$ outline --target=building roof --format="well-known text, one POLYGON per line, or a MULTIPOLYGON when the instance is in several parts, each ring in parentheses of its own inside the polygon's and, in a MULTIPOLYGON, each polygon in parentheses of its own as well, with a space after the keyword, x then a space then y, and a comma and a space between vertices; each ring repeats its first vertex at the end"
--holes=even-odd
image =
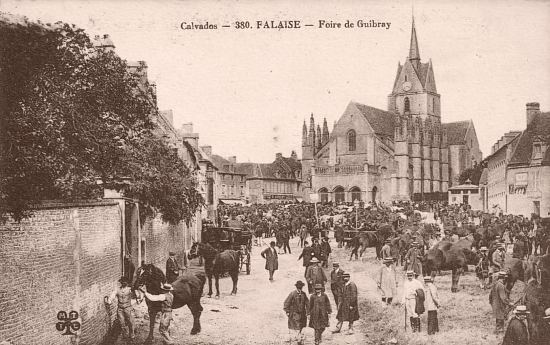
POLYGON ((396 118, 395 114, 359 103, 355 102, 352 102, 354 105, 362 114, 367 120, 377 135, 382 136, 389 137, 393 139, 396 118))
POLYGON ((235 174, 239 174, 243 175, 245 173, 238 172, 237 169, 236 164, 232 163, 228 160, 218 155, 215 154, 211 155, 211 160, 213 164, 218 170, 220 173, 235 174), (231 172, 231 170, 227 168, 232 165, 235 166, 235 170, 231 172))
POLYGON ((463 145, 466 143, 465 138, 467 132, 471 124, 471 119, 466 121, 462 121, 447 123, 442 123, 442 129, 447 130, 447 141, 448 145, 463 145))
MULTIPOLYGON (((539 114, 523 132, 520 137, 515 149, 510 160, 509 165, 513 165, 530 164, 532 155, 533 143, 535 137, 540 136, 549 140, 550 126, 550 112, 548 112, 539 114)), ((543 165, 550 165, 550 149, 547 149, 541 163, 543 165)))

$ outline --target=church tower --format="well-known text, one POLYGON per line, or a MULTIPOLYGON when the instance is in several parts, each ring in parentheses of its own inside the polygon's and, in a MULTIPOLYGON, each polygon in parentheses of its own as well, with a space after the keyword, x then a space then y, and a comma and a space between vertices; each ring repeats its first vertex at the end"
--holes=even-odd
POLYGON ((412 24, 409 52, 407 57, 403 65, 398 64, 397 72, 392 92, 388 97, 388 111, 404 115, 411 115, 414 117, 420 117, 424 121, 428 119, 433 123, 441 123, 440 102, 440 96, 437 92, 433 68, 431 60, 426 63, 421 62, 420 53, 415 24, 413 17, 412 24))

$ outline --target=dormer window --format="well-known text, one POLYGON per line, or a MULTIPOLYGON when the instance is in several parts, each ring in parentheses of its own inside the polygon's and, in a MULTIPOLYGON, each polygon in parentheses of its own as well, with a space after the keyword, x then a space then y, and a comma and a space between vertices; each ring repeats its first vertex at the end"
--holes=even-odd
POLYGON ((542 158, 542 154, 541 145, 540 143, 534 143, 533 148, 533 159, 542 158))

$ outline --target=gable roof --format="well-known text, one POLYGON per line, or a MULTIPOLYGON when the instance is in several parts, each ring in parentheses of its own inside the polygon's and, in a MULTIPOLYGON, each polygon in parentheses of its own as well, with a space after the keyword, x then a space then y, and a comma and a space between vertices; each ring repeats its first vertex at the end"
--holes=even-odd
MULTIPOLYGON (((516 147, 509 162, 509 165, 514 165, 529 164, 531 161, 534 137, 541 136, 549 140, 550 126, 550 112, 545 113, 542 113, 534 119, 528 127, 523 132, 520 137, 516 147)), ((547 149, 541 163, 543 165, 550 165, 550 149, 547 149)))
POLYGON ((447 139, 448 145, 461 145, 465 144, 465 137, 468 130, 471 124, 471 119, 466 121, 462 121, 447 123, 442 123, 442 129, 447 130, 447 139))
POLYGON ((375 133, 380 136, 392 138, 393 140, 396 117, 393 113, 372 107, 356 102, 351 103, 356 107, 369 123, 373 129, 375 133))

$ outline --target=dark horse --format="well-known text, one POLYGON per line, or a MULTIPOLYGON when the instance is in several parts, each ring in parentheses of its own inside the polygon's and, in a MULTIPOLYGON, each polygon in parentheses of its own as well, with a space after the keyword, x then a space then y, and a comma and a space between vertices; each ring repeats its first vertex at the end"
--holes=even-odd
POLYGON ((531 335, 534 344, 547 344, 548 339, 544 336, 543 328, 545 327, 544 314, 545 309, 550 308, 550 254, 547 254, 536 258, 529 263, 529 269, 531 277, 527 284, 525 291, 525 304, 531 313, 529 316, 533 325, 533 331, 531 335))
MULTIPOLYGON (((174 296, 172 307, 174 309, 187 305, 193 315, 194 321, 191 334, 196 334, 201 331, 200 318, 203 308, 200 303, 200 300, 206 279, 203 272, 194 273, 184 272, 172 284, 174 290, 172 292, 174 296)), ((146 264, 141 274, 136 280, 134 284, 134 290, 137 290, 140 286, 145 285, 148 293, 156 295, 161 293, 161 284, 166 283, 166 279, 162 270, 151 264, 146 264)), ((161 310, 161 302, 152 302, 146 299, 150 323, 149 334, 146 343, 150 343, 153 338, 153 333, 156 316, 161 310)))
POLYGON ((208 280, 209 289, 208 296, 212 297, 212 275, 215 279, 216 293, 216 297, 220 296, 219 287, 219 277, 225 273, 229 273, 232 279, 233 283, 232 295, 237 293, 237 289, 238 277, 240 269, 240 255, 239 251, 231 250, 225 250, 220 253, 211 245, 208 243, 202 243, 194 242, 188 254, 188 259, 193 259, 199 256, 203 257, 205 261, 205 270, 208 280))
POLYGON ((380 259, 381 253, 381 249, 383 245, 384 240, 381 235, 374 231, 362 231, 352 239, 349 244, 352 249, 350 256, 350 262, 355 254, 356 261, 358 258, 358 253, 360 258, 368 247, 375 247, 376 251, 376 257, 380 259), (359 252, 359 247, 361 249, 359 252))

